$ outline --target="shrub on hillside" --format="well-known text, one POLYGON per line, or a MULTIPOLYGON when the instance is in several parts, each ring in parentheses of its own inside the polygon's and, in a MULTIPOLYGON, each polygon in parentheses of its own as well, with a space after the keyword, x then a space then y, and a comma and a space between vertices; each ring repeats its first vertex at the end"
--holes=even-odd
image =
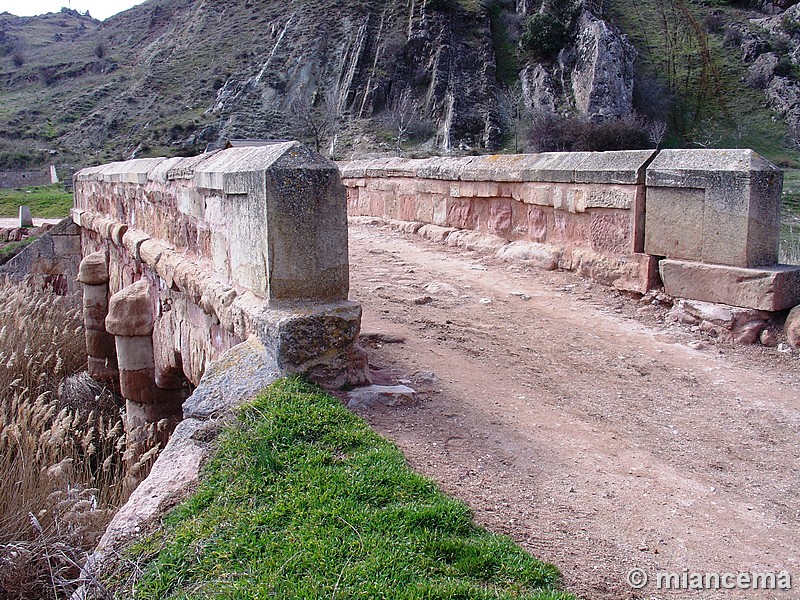
POLYGON ((653 146, 646 124, 640 119, 634 118, 594 122, 582 117, 563 118, 555 116, 548 116, 536 120, 530 128, 529 143, 533 150, 537 152, 570 151, 605 151, 649 148, 653 146))
POLYGON ((567 38, 567 28, 557 17, 549 13, 538 13, 527 18, 524 24, 523 31, 520 41, 521 52, 528 57, 535 60, 547 59, 553 56, 563 48, 567 38))

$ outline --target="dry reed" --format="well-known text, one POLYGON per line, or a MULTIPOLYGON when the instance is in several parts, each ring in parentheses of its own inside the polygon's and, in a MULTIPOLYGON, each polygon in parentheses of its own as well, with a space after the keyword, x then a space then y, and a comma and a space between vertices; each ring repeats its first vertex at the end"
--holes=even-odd
MULTIPOLYGON (((133 479, 139 480, 153 462, 158 451, 146 452, 143 460, 133 461, 127 446, 120 400, 86 375, 86 354, 81 310, 75 298, 60 297, 31 286, 0 282, 0 480, 0 598, 66 598, 76 586, 81 564, 99 539, 115 509, 127 499, 133 479)), ((155 438, 157 426, 152 426, 149 438, 155 438)))

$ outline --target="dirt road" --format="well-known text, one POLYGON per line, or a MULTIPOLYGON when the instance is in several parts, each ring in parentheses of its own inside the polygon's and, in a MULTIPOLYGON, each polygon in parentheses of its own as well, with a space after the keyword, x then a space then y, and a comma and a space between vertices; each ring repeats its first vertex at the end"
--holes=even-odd
POLYGON ((800 598, 800 356, 763 348, 738 349, 708 341, 698 344, 701 334, 663 323, 663 311, 649 308, 644 316, 637 301, 568 273, 531 270, 375 226, 350 226, 351 297, 364 305, 363 330, 373 369, 380 383, 406 382, 420 391, 420 401, 412 406, 371 408, 361 412, 373 426, 400 446, 414 468, 438 481, 442 488, 469 503, 481 524, 508 534, 534 554, 559 566, 567 588, 586 599, 654 598, 800 598), (656 571, 788 572, 793 576, 794 592, 673 592, 654 589, 656 571), (625 583, 628 569, 640 567, 651 576, 651 584, 638 592, 625 583))

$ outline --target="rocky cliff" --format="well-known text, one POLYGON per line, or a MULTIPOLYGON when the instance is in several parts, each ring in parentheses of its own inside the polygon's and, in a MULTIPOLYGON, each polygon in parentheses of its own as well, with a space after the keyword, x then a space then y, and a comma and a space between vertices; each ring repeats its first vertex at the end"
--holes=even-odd
MULTIPOLYGON (((197 153, 233 138, 300 138, 337 157, 413 148, 432 153, 493 151, 501 147, 514 125, 508 89, 518 87, 526 115, 578 115, 595 122, 628 117, 636 110, 637 63, 640 52, 616 24, 617 19, 597 0, 290 0, 149 0, 102 23, 71 10, 29 19, 0 14, 0 167, 15 168, 47 160, 77 166, 136 156, 197 153), (558 17, 555 44, 541 49, 542 30, 528 30, 541 15, 558 17)), ((797 103, 791 100, 773 77, 766 87, 776 111, 789 117, 797 103)), ((777 15, 755 14, 782 28, 791 12, 776 7, 777 15)), ((626 1, 614 0, 618 12, 628 10, 626 1)))

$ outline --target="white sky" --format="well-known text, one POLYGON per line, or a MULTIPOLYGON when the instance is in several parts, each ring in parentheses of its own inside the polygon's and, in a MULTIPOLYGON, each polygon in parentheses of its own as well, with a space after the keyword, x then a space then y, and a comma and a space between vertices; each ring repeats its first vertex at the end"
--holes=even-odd
POLYGON ((0 0, 0 13, 5 12, 20 16, 29 16, 55 12, 59 12, 63 6, 77 10, 82 13, 88 10, 95 19, 103 20, 134 5, 140 4, 145 0, 0 0))

